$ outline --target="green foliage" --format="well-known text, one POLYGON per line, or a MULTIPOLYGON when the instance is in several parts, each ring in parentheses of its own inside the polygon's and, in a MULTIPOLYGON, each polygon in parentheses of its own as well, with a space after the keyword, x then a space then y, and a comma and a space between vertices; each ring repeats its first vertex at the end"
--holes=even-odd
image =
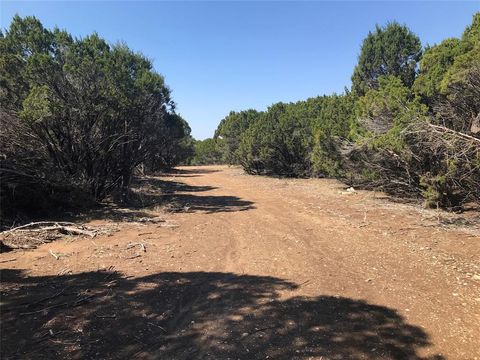
POLYGON ((133 52, 124 44, 110 45, 96 33, 80 39, 75 39, 65 31, 45 29, 35 17, 21 18, 15 15, 9 28, 0 39, 0 107, 24 121, 8 120, 26 135, 17 141, 2 145, 1 152, 7 159, 2 165, 4 173, 10 167, 23 165, 30 176, 40 182, 56 182, 60 180, 78 188, 87 189, 97 199, 101 199, 115 188, 121 186, 126 195, 134 169, 142 163, 153 169, 166 166, 172 166, 185 160, 193 151, 193 145, 188 124, 175 113, 169 90, 160 74, 154 71, 151 61, 141 54, 133 52), (31 154, 29 148, 38 150, 34 164, 21 154, 31 154))
POLYGON ((314 136, 312 153, 311 157, 312 165, 312 175, 321 176, 339 177, 343 175, 342 164, 342 158, 338 144, 338 139, 350 139, 353 135, 352 129, 354 125, 354 118, 355 98, 352 94, 338 95, 329 96, 319 97, 318 110, 314 115, 313 132, 314 136))
POLYGON ((143 55, 133 52, 124 44, 110 45, 96 34, 77 40, 65 31, 45 29, 37 19, 15 17, 9 29, 0 35, 0 103, 2 110, 1 155, 2 199, 16 193, 15 186, 21 182, 24 200, 32 195, 27 189, 36 183, 44 192, 61 183, 63 191, 87 188, 99 200, 116 187, 127 189, 134 169, 141 164, 152 171, 182 163, 203 164, 240 164, 248 173, 284 176, 328 176, 347 179, 351 184, 376 187, 395 193, 422 195, 429 206, 451 206, 480 198, 480 149, 478 145, 480 120, 480 14, 476 13, 460 39, 448 39, 425 50, 416 79, 416 67, 421 55, 420 39, 407 28, 396 23, 377 28, 364 40, 358 62, 352 77, 352 93, 317 97, 294 103, 276 103, 263 112, 251 110, 230 113, 220 122, 213 139, 194 141, 185 120, 175 113, 175 106, 162 76, 154 71, 151 62, 143 55))
POLYGON ((274 174, 282 176, 306 176, 310 174, 311 168, 310 154, 312 146, 312 119, 306 115, 310 110, 309 104, 302 102, 294 104, 287 104, 279 103, 271 106, 263 116, 257 121, 244 133, 238 153, 242 165, 247 172, 254 173, 274 174))
POLYGON ((457 84, 465 81, 472 69, 476 69, 480 68, 480 39, 477 45, 471 50, 457 57, 454 62, 445 75, 441 83, 441 88, 442 92, 448 95, 450 93, 449 89, 451 88, 453 84, 457 84))
POLYGON ((420 183, 421 193, 425 201, 425 207, 452 207, 470 201, 478 201, 480 197, 480 146, 469 142, 459 141, 444 135, 442 138, 443 142, 437 143, 436 153, 432 155, 428 154, 423 154, 421 149, 413 144, 412 148, 419 154, 426 158, 430 155, 430 161, 434 162, 434 166, 429 166, 425 168, 420 177, 420 183))
POLYGON ((476 13, 473 18, 473 22, 464 32, 460 39, 449 39, 427 50, 420 66, 420 73, 414 84, 414 88, 417 94, 421 95, 425 102, 431 106, 431 111, 434 117, 434 122, 441 124, 457 131, 468 132, 473 129, 475 119, 480 111, 480 103, 479 99, 480 93, 479 85, 480 79, 480 13, 476 13))
POLYGON ((261 115, 261 113, 251 109, 246 111, 236 112, 230 112, 230 114, 221 120, 215 132, 214 138, 224 140, 219 144, 222 144, 222 152, 224 161, 229 164, 238 164, 239 160, 236 153, 240 143, 240 139, 242 135, 261 115))
POLYGON ((414 88, 417 94, 422 95, 430 104, 438 95, 448 96, 452 87, 456 84, 461 83, 465 80, 472 69, 480 67, 480 13, 476 13, 473 18, 472 24, 466 29, 460 39, 453 38, 445 40, 439 44, 427 49, 420 63, 420 70, 419 75, 415 81, 414 88))
POLYGON ((352 79, 354 92, 345 94, 319 97, 290 104, 279 103, 273 105, 264 113, 249 112, 232 113, 221 122, 216 134, 227 142, 225 151, 229 160, 240 163, 248 173, 284 176, 327 176, 341 178, 353 185, 380 188, 390 193, 411 196, 423 196, 427 205, 452 206, 480 198, 480 149, 477 135, 465 135, 470 131, 479 127, 480 98, 479 27, 480 17, 477 13, 472 24, 460 39, 447 39, 439 45, 427 49, 421 64, 421 71, 415 83, 416 66, 421 54, 419 39, 405 27, 394 23, 370 33, 363 43, 361 55, 352 79))
POLYGON ((221 139, 216 139, 208 138, 204 140, 199 140, 195 141, 194 150, 194 155, 191 161, 191 165, 208 165, 219 164, 223 163, 223 158, 221 149, 223 144, 221 139))
POLYGON ((419 38, 406 27, 394 22, 384 27, 377 26, 374 32, 370 32, 363 42, 360 55, 352 77, 352 89, 356 94, 360 96, 366 93, 370 89, 378 87, 378 79, 382 76, 392 75, 401 79, 405 86, 410 87, 413 83, 415 79, 416 69, 417 63, 421 56, 421 44, 419 38))
POLYGON ((418 121, 420 117, 427 115, 428 108, 422 104, 418 96, 414 96, 411 90, 403 84, 399 78, 392 76, 379 77, 379 85, 378 89, 371 89, 363 97, 359 98, 356 104, 356 113, 358 121, 363 124, 366 130, 363 141, 369 141, 372 147, 383 147, 402 154, 405 145, 402 133, 405 128, 413 122, 418 121))
MULTIPOLYGON (((428 116, 428 109, 412 91, 404 86, 399 79, 392 77, 380 78, 380 86, 378 90, 370 90, 357 102, 357 112, 359 121, 367 130, 361 139, 363 147, 358 153, 353 173, 365 183, 373 182, 362 176, 362 170, 367 169, 376 175, 375 182, 390 192, 417 193, 425 199, 426 206, 450 207, 472 200, 478 200, 480 195, 480 167, 476 160, 480 153, 479 139, 456 131, 455 122, 461 123, 461 119, 451 120, 455 116, 450 107, 457 109, 456 105, 450 100, 434 109, 436 115, 441 111, 449 116, 449 121, 444 120, 441 127, 431 123, 436 119, 428 116), (447 129, 444 125, 451 125, 447 129)), ((480 94, 480 70, 472 84, 472 91, 478 99, 480 94)), ((477 105, 476 116, 479 110, 477 105)), ((464 88, 463 93, 467 92, 464 88)))
POLYGON ((314 129, 324 131, 328 136, 347 137, 349 133, 352 124, 356 99, 357 98, 350 93, 343 95, 338 95, 334 94, 330 96, 324 96, 320 98, 317 107, 317 112, 311 115, 314 117, 314 129))
POLYGON ((35 54, 43 54, 47 55, 54 50, 52 44, 54 35, 44 28, 38 19, 31 17, 27 17, 23 19, 16 15, 13 19, 9 29, 0 39, 0 103, 3 109, 16 109, 20 107, 23 100, 27 95, 29 89, 27 68, 28 66, 28 59, 35 54))
POLYGON ((337 148, 337 145, 332 137, 327 135, 323 131, 319 130, 314 134, 314 143, 311 156, 312 164, 312 174, 319 176, 334 177, 339 177, 343 174, 342 169, 342 157, 337 148))
POLYGON ((20 116, 24 119, 36 122, 41 122, 47 119, 52 116, 52 104, 50 100, 51 95, 48 87, 44 85, 39 86, 34 86, 29 93, 23 102, 23 108, 20 112, 20 116))
POLYGON ((166 125, 161 134, 150 146, 151 155, 145 162, 148 171, 157 171, 166 168, 174 167, 175 165, 188 163, 195 153, 195 141, 190 134, 191 130, 187 122, 179 114, 168 114, 165 119, 166 125))
POLYGON ((478 12, 473 15, 472 24, 466 28, 463 34, 461 39, 463 44, 464 44, 466 50, 471 49, 479 45, 480 39, 480 12, 478 12))
POLYGON ((420 62, 420 72, 414 83, 414 88, 417 94, 421 95, 426 98, 432 98, 440 93, 442 81, 449 68, 451 67, 456 57, 461 54, 460 40, 453 38, 442 41, 439 45, 437 45, 426 49, 424 54, 420 62))
POLYGON ((348 136, 353 113, 354 97, 350 95, 334 95, 314 98, 303 101, 288 104, 280 103, 272 105, 266 112, 261 114, 240 137, 240 145, 236 153, 237 158, 248 173, 270 174, 289 176, 331 175, 339 173, 341 166, 339 156, 334 153, 335 142, 334 138, 348 136))

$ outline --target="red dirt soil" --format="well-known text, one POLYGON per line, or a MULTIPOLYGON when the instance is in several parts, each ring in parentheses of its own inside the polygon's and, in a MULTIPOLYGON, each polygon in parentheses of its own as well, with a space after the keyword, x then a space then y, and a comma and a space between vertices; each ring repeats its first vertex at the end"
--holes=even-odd
POLYGON ((480 359, 480 234, 477 211, 460 216, 393 202, 381 194, 365 191, 346 192, 338 181, 318 179, 278 179, 249 176, 236 167, 210 166, 205 167, 184 167, 162 177, 143 179, 146 200, 160 204, 141 209, 117 209, 93 215, 89 226, 118 226, 118 232, 93 238, 67 237, 27 251, 19 250, 0 254, 1 282, 1 359, 369 359, 480 359), (161 216, 166 222, 140 222, 139 218, 161 216))

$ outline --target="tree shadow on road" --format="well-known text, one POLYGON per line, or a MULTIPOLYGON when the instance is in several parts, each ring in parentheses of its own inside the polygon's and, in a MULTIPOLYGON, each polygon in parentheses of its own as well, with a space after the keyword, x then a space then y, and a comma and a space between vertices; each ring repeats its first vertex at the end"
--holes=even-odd
POLYGON ((211 169, 198 167, 184 168, 177 168, 167 169, 157 173, 158 176, 165 177, 182 178, 199 177, 205 174, 209 174, 219 172, 222 170, 211 169))
POLYGON ((234 196, 201 195, 200 193, 218 189, 213 186, 204 186, 190 185, 179 181, 167 180, 151 176, 137 178, 132 185, 128 203, 121 203, 118 198, 113 197, 111 201, 102 204, 95 209, 89 211, 83 215, 84 219, 91 220, 105 219, 126 222, 155 217, 157 216, 152 210, 159 206, 165 206, 172 212, 202 212, 209 213, 243 211, 253 209, 253 202, 234 196))
POLYGON ((162 179, 151 177, 138 179, 137 188, 142 189, 141 194, 143 204, 153 204, 157 203, 166 204, 172 212, 201 212, 210 213, 240 211, 254 209, 253 202, 234 196, 212 195, 197 194, 217 189, 217 187, 211 186, 207 186, 189 185, 182 182, 162 179))
POLYGON ((219 172, 222 170, 211 169, 200 167, 195 167, 187 168, 183 167, 185 168, 175 168, 164 171, 162 174, 169 175, 190 175, 207 174, 219 172))
POLYGON ((170 208, 172 212, 201 212, 209 214, 221 212, 231 212, 244 211, 254 209, 253 202, 234 196, 200 196, 188 194, 177 194, 173 195, 165 195, 166 202, 170 204, 170 208))
MULTIPOLYGON (((419 327, 409 324, 393 309, 347 298, 326 296, 286 298, 279 296, 300 286, 275 277, 242 275, 215 272, 161 273, 138 278, 127 278, 116 272, 91 272, 72 275, 29 277, 17 270, 4 270, 2 276, 2 359, 89 359, 266 359, 307 359, 311 358, 346 359, 425 359, 418 354, 420 350, 430 345, 428 335, 419 327)), ((443 359, 440 355, 429 359, 443 359)))

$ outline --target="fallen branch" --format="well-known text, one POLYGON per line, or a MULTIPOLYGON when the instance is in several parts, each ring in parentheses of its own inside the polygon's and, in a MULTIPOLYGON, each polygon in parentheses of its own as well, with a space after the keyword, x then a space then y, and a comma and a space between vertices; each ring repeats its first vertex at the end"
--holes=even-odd
POLYGON ((30 315, 40 313, 50 309, 69 305, 73 307, 77 306, 83 302, 88 300, 96 295, 97 294, 93 294, 80 299, 79 299, 72 303, 73 302, 67 302, 46 307, 39 310, 35 311, 20 313, 20 315, 30 315))
POLYGON ((146 324, 159 328, 165 332, 167 332, 167 330, 163 327, 155 324, 151 322, 149 322, 146 324))
POLYGON ((43 335, 35 341, 34 340, 33 344, 36 344, 47 339, 48 339, 51 341, 52 341, 52 337, 65 332, 64 330, 60 331, 57 331, 55 334, 50 328, 49 331, 48 331, 43 335))
POLYGON ((65 234, 80 235, 85 235, 91 237, 95 237, 96 232, 82 229, 70 225, 75 225, 74 223, 64 222, 49 222, 45 221, 41 222, 32 223, 24 225, 8 230, 1 232, 0 234, 5 234, 15 232, 35 232, 54 231, 58 231, 65 234), (31 229, 27 228, 41 225, 45 225, 47 224, 52 224, 54 225, 31 229))
POLYGON ((53 295, 43 298, 35 302, 24 305, 27 307, 31 307, 38 304, 48 300, 50 300, 59 296, 63 294, 68 287, 66 287, 61 290, 53 295))
POLYGON ((56 230, 64 234, 73 235, 86 235, 90 237, 95 237, 96 233, 92 231, 84 230, 77 228, 76 228, 69 226, 54 225, 54 226, 45 227, 37 229, 27 230, 19 230, 17 231, 24 232, 35 232, 54 231, 56 230))
POLYGON ((74 223, 70 222, 64 222, 46 221, 42 221, 38 222, 34 222, 26 224, 1 232, 0 233, 1 234, 3 234, 16 231, 18 230, 36 226, 41 225, 53 224, 60 225, 60 224, 67 225, 75 225, 74 223))
POLYGON ((11 249, 34 249, 37 247, 33 245, 28 245, 14 244, 3 244, 11 249))
POLYGON ((146 248, 144 244, 142 243, 131 243, 127 245, 127 249, 133 248, 134 247, 138 245, 139 245, 141 250, 144 252, 146 252, 146 248))
POLYGON ((115 314, 111 314, 113 315, 94 315, 98 318, 102 318, 100 319, 107 318, 116 318, 117 315, 115 314))

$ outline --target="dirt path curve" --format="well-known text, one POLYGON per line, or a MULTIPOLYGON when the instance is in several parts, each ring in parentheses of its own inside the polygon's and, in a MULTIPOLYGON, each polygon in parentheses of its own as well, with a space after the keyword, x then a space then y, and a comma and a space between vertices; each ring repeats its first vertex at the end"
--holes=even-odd
MULTIPOLYGON (((8 358, 50 358, 228 359, 480 359, 480 230, 467 221, 479 214, 466 214, 467 219, 423 209, 417 206, 394 203, 375 193, 360 191, 349 193, 337 181, 308 179, 286 180, 244 175, 239 168, 212 166, 183 168, 156 181, 163 201, 168 200, 167 222, 158 224, 138 223, 126 217, 119 222, 119 232, 93 239, 66 239, 43 245, 32 251, 1 254, 0 261, 16 259, 2 264, 2 303, 4 322, 2 329, 2 355, 8 358), (144 253, 139 246, 128 247, 132 243, 142 243, 147 247, 144 253), (65 254, 57 261, 48 253, 65 254)), ((104 218, 91 224, 112 223, 104 218)), ((149 215, 160 210, 151 209, 149 215)))

